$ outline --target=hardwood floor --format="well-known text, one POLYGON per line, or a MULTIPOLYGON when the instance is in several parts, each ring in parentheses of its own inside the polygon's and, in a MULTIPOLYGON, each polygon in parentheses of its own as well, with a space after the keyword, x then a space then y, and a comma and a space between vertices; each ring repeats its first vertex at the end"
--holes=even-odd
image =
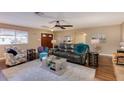
POLYGON ((1 70, 8 68, 7 67, 5 64, 5 60, 0 60, 0 81, 6 81, 7 80, 1 70))
POLYGON ((7 66, 5 64, 5 60, 0 60, 0 70, 7 68, 7 66))
POLYGON ((96 73, 95 78, 97 78, 101 80, 110 81, 115 81, 116 79, 114 67, 112 62, 112 58, 109 56, 107 56, 103 55, 105 56, 101 55, 99 57, 99 66, 96 70, 96 73))
POLYGON ((116 79, 119 81, 124 81, 124 65, 118 65, 114 64, 115 69, 116 79))

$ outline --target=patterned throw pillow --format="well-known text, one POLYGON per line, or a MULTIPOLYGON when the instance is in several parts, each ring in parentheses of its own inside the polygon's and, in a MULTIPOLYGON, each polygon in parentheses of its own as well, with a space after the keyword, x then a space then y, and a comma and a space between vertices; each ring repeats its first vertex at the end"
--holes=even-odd
POLYGON ((9 53, 10 53, 14 55, 15 57, 17 54, 17 53, 14 49, 10 49, 6 52, 9 53))

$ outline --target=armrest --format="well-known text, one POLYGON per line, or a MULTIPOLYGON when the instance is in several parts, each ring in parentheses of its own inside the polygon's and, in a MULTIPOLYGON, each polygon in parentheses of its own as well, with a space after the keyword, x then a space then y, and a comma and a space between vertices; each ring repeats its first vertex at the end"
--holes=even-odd
POLYGON ((9 53, 5 53, 5 59, 8 60, 14 59, 14 55, 9 53))
POLYGON ((5 53, 5 58, 8 59, 14 58, 14 55, 9 53, 5 53))
POLYGON ((84 53, 82 54, 81 55, 82 61, 85 61, 85 63, 87 59, 88 61, 88 54, 90 53, 84 53))
POLYGON ((15 60, 14 62, 14 55, 9 53, 5 53, 5 57, 6 61, 5 64, 10 66, 14 64, 15 60))
POLYGON ((81 53, 81 57, 85 58, 86 56, 87 58, 87 53, 83 53, 82 55, 81 53))

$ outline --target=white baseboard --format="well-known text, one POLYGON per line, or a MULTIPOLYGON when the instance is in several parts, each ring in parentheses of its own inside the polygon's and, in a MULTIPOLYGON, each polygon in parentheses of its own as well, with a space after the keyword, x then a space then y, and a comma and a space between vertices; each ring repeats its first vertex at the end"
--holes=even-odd
POLYGON ((112 54, 108 54, 100 53, 100 55, 107 56, 113 57, 112 56, 112 54))

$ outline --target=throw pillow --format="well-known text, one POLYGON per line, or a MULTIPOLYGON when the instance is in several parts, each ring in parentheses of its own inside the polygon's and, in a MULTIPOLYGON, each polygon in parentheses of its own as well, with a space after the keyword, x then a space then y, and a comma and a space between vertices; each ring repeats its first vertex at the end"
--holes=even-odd
POLYGON ((14 49, 10 49, 6 52, 9 53, 10 53, 14 55, 15 57, 17 54, 17 53, 14 49))

